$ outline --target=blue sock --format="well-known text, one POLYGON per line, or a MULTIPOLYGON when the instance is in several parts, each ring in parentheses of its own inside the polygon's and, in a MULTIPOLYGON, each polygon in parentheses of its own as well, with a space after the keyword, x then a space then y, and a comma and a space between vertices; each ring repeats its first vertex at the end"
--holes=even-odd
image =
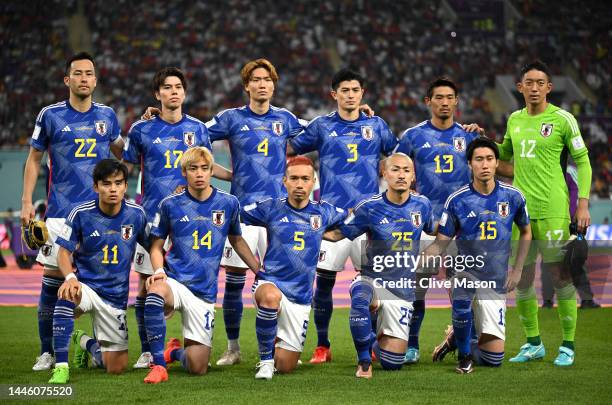
POLYGON ((372 331, 369 306, 373 296, 373 290, 371 285, 362 281, 355 281, 350 289, 351 303, 349 321, 351 333, 358 357, 358 361, 365 361, 370 362, 372 361, 370 352, 372 344, 372 340, 375 336, 372 331))
POLYGON ((328 330, 333 310, 333 300, 332 291, 335 284, 336 277, 336 273, 327 271, 317 271, 316 276, 316 287, 313 298, 312 308, 314 312, 314 321, 316 326, 318 339, 317 346, 331 347, 328 334, 328 330))
POLYGON ((256 321, 256 332, 259 350, 259 355, 261 360, 272 360, 274 357, 274 346, 277 333, 277 322, 278 310, 259 306, 257 310, 256 321))
POLYGON ((504 358, 504 352, 492 352, 481 349, 476 345, 472 347, 472 353, 473 359, 475 363, 482 366, 493 367, 497 367, 501 366, 504 358))
POLYGON ((99 343, 96 339, 90 338, 86 343, 86 349, 92 356, 94 363, 100 368, 104 368, 103 360, 99 343))
POLYGON ((187 360, 186 353, 184 348, 179 348, 170 352, 170 357, 172 361, 179 361, 182 365, 185 370, 189 371, 187 364, 187 360))
POLYGON ((228 339, 232 340, 236 340, 239 338, 240 326, 243 310, 242 292, 246 279, 246 273, 232 272, 227 271, 226 274, 226 280, 225 291, 222 304, 225 327, 228 339))
POLYGON ((150 346, 148 341, 146 329, 145 324, 145 305, 146 297, 136 297, 135 308, 135 314, 141 346, 141 353, 150 352, 150 346))
POLYGON ((74 314, 75 304, 66 300, 58 300, 55 307, 53 318, 53 345, 55 349, 56 363, 67 363, 70 340, 74 327, 74 314))
POLYGON ((409 333, 408 348, 414 348, 419 349, 419 336, 422 323, 425 316, 425 300, 419 300, 421 299, 413 301, 413 312, 412 317, 409 324, 409 333))
POLYGON ((404 362, 405 354, 403 353, 397 353, 381 349, 380 348, 380 361, 381 365, 384 370, 400 370, 404 362))
POLYGON ((166 323, 164 315, 164 310, 165 300, 160 296, 154 293, 152 293, 147 295, 144 310, 146 330, 154 364, 166 367, 166 363, 163 356, 166 330, 166 323))
POLYGON ((460 360, 471 353, 470 342, 471 333, 473 318, 471 308, 471 301, 465 300, 453 300, 452 305, 452 321, 455 340, 458 350, 460 360))
POLYGON ((53 355, 53 322, 55 306, 58 298, 57 294, 59 288, 62 284, 63 280, 54 278, 47 276, 43 276, 42 279, 41 291, 38 306, 38 328, 41 345, 40 354, 47 352, 53 355))

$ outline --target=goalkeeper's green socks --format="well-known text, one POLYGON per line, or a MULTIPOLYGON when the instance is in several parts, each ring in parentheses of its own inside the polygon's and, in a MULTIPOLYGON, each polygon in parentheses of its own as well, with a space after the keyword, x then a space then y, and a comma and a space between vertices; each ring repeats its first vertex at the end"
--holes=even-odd
POLYGON ((528 341, 531 345, 537 345, 541 344, 538 319, 538 305, 535 288, 536 287, 532 286, 527 289, 517 289, 516 298, 516 303, 520 321, 528 341))
POLYGON ((563 342, 562 346, 564 346, 570 349, 574 350, 573 342, 574 342, 577 320, 577 313, 576 290, 573 284, 570 283, 563 288, 555 288, 558 304, 558 314, 560 321, 562 330, 563 342))

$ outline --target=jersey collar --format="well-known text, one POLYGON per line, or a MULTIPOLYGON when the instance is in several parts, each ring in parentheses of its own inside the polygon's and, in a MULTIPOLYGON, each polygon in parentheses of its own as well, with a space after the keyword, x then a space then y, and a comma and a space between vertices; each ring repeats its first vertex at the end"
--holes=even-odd
POLYGON ((214 186, 210 185, 211 189, 212 187, 212 192, 210 196, 205 200, 202 201, 197 199, 192 195, 189 192, 187 186, 185 189, 185 194, 188 198, 197 203, 204 203, 212 200, 215 196, 217 192, 217 190, 214 186))
POLYGON ((96 201, 96 208, 99 214, 107 218, 115 218, 121 215, 121 214, 124 210, 126 203, 124 198, 121 203, 121 208, 117 214, 113 216, 108 215, 105 213, 100 209, 100 205, 99 198, 97 198, 96 201))
POLYGON ((409 196, 407 200, 402 204, 397 204, 390 201, 387 196, 387 191, 386 191, 382 193, 383 200, 388 204, 394 207, 399 208, 405 207, 411 200, 411 195, 409 191, 409 196))
POLYGON ((497 180, 495 180, 495 186, 491 193, 487 195, 483 194, 476 190, 473 186, 473 182, 471 182, 470 181, 469 186, 472 192, 484 198, 487 198, 492 196, 496 193, 499 188, 499 181, 497 180))

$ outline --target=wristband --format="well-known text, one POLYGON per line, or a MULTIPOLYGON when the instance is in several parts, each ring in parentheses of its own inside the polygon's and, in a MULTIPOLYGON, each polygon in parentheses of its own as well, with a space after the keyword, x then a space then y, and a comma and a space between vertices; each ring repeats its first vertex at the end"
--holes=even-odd
POLYGON ((65 278, 65 281, 67 281, 71 279, 76 279, 76 274, 75 276, 74 272, 69 273, 65 278))
POLYGON ((154 271, 154 275, 161 274, 163 274, 161 273, 165 274, 165 270, 163 268, 159 268, 154 271))

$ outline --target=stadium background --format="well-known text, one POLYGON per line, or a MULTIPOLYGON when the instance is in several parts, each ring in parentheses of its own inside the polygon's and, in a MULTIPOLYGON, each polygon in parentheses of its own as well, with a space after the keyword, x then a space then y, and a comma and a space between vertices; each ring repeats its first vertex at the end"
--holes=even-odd
MULTIPOLYGON (((611 37, 612 16, 604 2, 570 0, 557 3, 535 0, 331 1, 277 0, 146 1, 8 0, 0 3, 0 173, 0 217, 7 217, 7 209, 19 210, 22 187, 22 174, 35 117, 42 107, 68 97, 63 81, 65 59, 75 51, 86 50, 95 55, 99 81, 93 98, 116 109, 125 135, 131 124, 140 117, 146 106, 155 105, 149 86, 155 71, 164 66, 178 66, 187 73, 189 86, 185 112, 205 121, 222 109, 242 105, 247 101, 239 80, 239 69, 249 58, 266 57, 276 65, 280 75, 273 102, 308 120, 335 107, 329 95, 329 83, 334 70, 349 65, 357 68, 369 78, 365 100, 397 133, 430 117, 422 100, 428 81, 441 74, 450 75, 460 86, 459 122, 476 122, 485 127, 489 136, 502 140, 507 116, 524 103, 513 87, 520 65, 539 57, 554 71, 552 101, 575 115, 588 146, 593 170, 591 209, 593 224, 588 239, 612 239, 611 167, 610 163, 612 126, 611 37)), ((402 396, 381 388, 389 385, 421 394, 420 403, 457 400, 455 393, 476 390, 504 402, 529 402, 530 389, 551 386, 563 393, 561 400, 554 392, 541 394, 546 401, 604 403, 611 393, 600 385, 609 355, 606 332, 611 327, 607 309, 581 317, 581 386, 573 387, 574 376, 553 373, 542 364, 516 375, 509 366, 497 374, 477 371, 487 385, 478 385, 478 380, 455 382, 439 367, 431 368, 407 378, 376 372, 382 384, 370 390, 377 402, 398 401, 402 396), (446 381, 446 389, 431 397, 431 381, 446 381), (496 396, 495 386, 502 387, 506 395, 496 396)), ((227 372, 214 371, 208 378, 219 390, 204 395, 222 401, 226 392, 236 391, 250 402, 273 394, 285 398, 308 391, 315 396, 299 396, 300 401, 325 402, 340 394, 343 401, 363 399, 354 382, 345 379, 354 371, 352 346, 345 326, 346 310, 335 311, 332 334, 345 336, 337 344, 337 364, 323 372, 310 368, 272 389, 253 389, 251 365, 255 363, 252 328, 245 328, 244 340, 251 341, 249 365, 242 368, 239 386, 232 385, 227 372)), ((0 314, 3 325, 18 325, 20 332, 4 326, 0 332, 5 347, 23 347, 25 354, 3 353, 0 382, 39 383, 47 380, 28 371, 36 349, 35 308, 6 308, 0 314)), ((0 304, 36 305, 41 271, 15 271, 14 258, 8 256, 9 270, 0 270, 0 304)), ((92 371, 89 402, 103 402, 120 389, 124 400, 159 400, 161 391, 144 391, 133 389, 142 377, 130 375, 109 385, 105 375, 92 371)), ((448 310, 429 311, 423 332, 424 346, 436 344, 442 327, 448 320, 448 310)), ((609 255, 595 261, 599 272, 594 285, 597 300, 612 304, 609 276, 609 255)), ((202 392, 187 380, 176 380, 181 403, 190 394, 195 401, 203 399, 202 392)), ((335 292, 335 304, 346 305, 351 272, 343 272, 335 292)), ((514 313, 509 337, 514 349, 523 338, 514 313)), ((214 156, 223 164, 230 165, 227 146, 216 143, 214 156)), ((444 291, 433 291, 427 297, 431 305, 447 304, 444 291)), ((222 317, 218 316, 215 351, 224 349, 222 317)), ((542 313, 544 328, 557 328, 556 313, 542 313)), ((38 180, 35 199, 45 198, 45 171, 38 180)), ((0 242, 5 250, 8 244, 4 224, 0 224, 0 242)), ((247 311, 243 323, 253 324, 253 314, 247 311)), ((177 324, 170 324, 170 333, 177 333, 177 324)), ((135 179, 131 179, 130 194, 135 192, 135 179)), ((312 350, 312 335, 305 350, 312 350)), ((216 183, 227 190, 229 184, 216 183)))

